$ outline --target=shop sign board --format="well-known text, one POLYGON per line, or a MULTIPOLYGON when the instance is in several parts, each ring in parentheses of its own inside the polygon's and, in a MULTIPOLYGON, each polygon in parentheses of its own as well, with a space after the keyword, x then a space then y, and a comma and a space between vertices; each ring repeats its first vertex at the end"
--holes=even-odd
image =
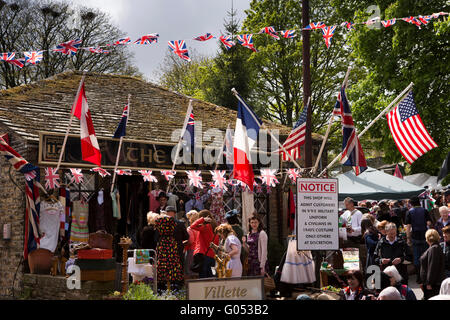
POLYGON ((264 277, 244 277, 242 278, 211 278, 195 280, 187 280, 187 299, 190 300, 264 300, 264 277))
POLYGON ((339 250, 338 225, 338 179, 333 179, 297 178, 297 250, 339 250))

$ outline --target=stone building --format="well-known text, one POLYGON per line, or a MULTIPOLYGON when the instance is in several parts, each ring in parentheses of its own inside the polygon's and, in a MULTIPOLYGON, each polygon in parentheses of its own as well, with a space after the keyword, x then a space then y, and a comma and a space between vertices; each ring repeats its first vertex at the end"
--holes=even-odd
MULTIPOLYGON (((133 176, 118 176, 117 181, 121 194, 121 208, 127 213, 127 205, 131 200, 130 191, 138 184, 146 192, 155 188, 155 184, 144 183, 142 178, 136 171, 140 169, 153 169, 161 184, 161 188, 165 190, 165 180, 158 174, 161 169, 171 169, 172 163, 170 156, 178 140, 179 131, 183 123, 190 98, 133 77, 101 74, 86 74, 85 81, 86 95, 102 154, 102 167, 112 173, 118 148, 118 139, 111 138, 117 126, 129 93, 131 97, 129 121, 121 152, 119 168, 133 170, 133 176)), ((12 147, 30 162, 41 168, 41 183, 45 167, 56 167, 64 136, 70 117, 70 112, 82 75, 76 72, 67 72, 42 81, 6 90, 0 91, 0 134, 6 134, 12 147)), ((24 274, 29 272, 27 262, 23 260, 24 224, 25 214, 24 177, 13 170, 2 156, 0 182, 0 226, 11 225, 11 238, 0 240, 0 296, 16 297, 24 291, 24 274)), ((211 148, 221 148, 227 126, 234 128, 236 120, 236 111, 194 99, 193 105, 196 127, 196 137, 202 137, 199 143, 214 159, 219 155, 211 148)), ((109 190, 112 177, 102 178, 89 170, 93 165, 81 160, 79 132, 79 121, 74 118, 60 170, 61 183, 69 184, 70 179, 67 173, 69 168, 82 168, 86 181, 80 186, 70 185, 72 199, 91 194, 100 188, 109 190)), ((289 184, 280 179, 280 184, 269 193, 265 191, 254 197, 255 210, 262 215, 267 225, 269 237, 273 242, 283 243, 289 232, 287 225, 287 192, 289 184)), ((177 173, 173 191, 182 191, 186 184, 185 170, 195 169, 203 172, 206 177, 216 164, 181 164, 176 166, 177 173)), ((240 195, 224 195, 225 210, 236 208, 241 209, 242 201, 240 195)), ((278 130, 282 142, 289 134, 290 128, 264 120, 266 126, 272 130, 278 130)), ((116 238, 130 232, 127 222, 117 221, 114 227, 116 238)), ((321 136, 313 134, 313 161, 320 147, 321 136)), ((32 287, 49 279, 39 280, 26 276, 25 283, 32 287)), ((139 217, 140 226, 145 222, 145 205, 139 217)), ((290 163, 283 163, 282 168, 293 167, 290 163)), ((299 164, 303 167, 304 148, 299 164)), ((326 149, 323 158, 323 166, 326 166, 326 149)), ((227 169, 226 165, 222 164, 218 168, 227 169)), ((71 298, 64 294, 59 297, 71 298)), ((263 167, 255 163, 256 168, 263 167)))

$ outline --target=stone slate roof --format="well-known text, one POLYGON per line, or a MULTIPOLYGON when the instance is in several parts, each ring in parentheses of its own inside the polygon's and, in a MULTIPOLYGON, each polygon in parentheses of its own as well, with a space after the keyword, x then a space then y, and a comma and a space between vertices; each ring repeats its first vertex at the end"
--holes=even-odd
MULTIPOLYGON (((181 129, 190 97, 166 89, 154 84, 133 77, 117 75, 87 73, 85 80, 86 96, 93 120, 95 130, 98 137, 112 137, 121 117, 124 106, 127 102, 128 94, 131 94, 130 111, 130 117, 128 122, 126 139, 133 139, 175 144, 171 139, 172 130, 181 129)), ((35 83, 0 91, 0 122, 27 140, 35 142, 39 141, 39 131, 65 133, 70 117, 70 112, 82 76, 82 72, 75 72, 69 71, 35 83)), ((236 118, 236 111, 206 102, 194 99, 193 104, 194 116, 196 121, 202 120, 203 125, 202 132, 205 133, 208 129, 215 128, 225 131, 228 124, 234 129, 236 118)), ((279 130, 281 136, 287 136, 291 128, 268 121, 264 121, 268 128, 279 130)), ((72 123, 71 134, 79 134, 79 121, 75 117, 72 123)), ((321 136, 314 134, 313 139, 320 139, 321 136)), ((204 141, 204 145, 212 143, 204 141)))

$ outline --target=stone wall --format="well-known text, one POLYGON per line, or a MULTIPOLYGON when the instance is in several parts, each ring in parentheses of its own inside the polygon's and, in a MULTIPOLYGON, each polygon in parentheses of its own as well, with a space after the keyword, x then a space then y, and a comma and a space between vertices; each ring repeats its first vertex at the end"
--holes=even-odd
MULTIPOLYGON (((23 174, 17 173, 14 168, 11 168, 10 163, 1 155, 0 160, 0 239, 0 296, 5 297, 13 297, 13 286, 15 295, 19 295, 22 288, 23 270, 23 264, 21 264, 23 255, 24 233, 25 203, 25 195, 21 189, 24 189, 25 182, 23 174), (11 224, 11 239, 7 240, 3 239, 3 228, 4 224, 11 224), (16 186, 11 179, 13 179, 18 185, 16 186)), ((26 158, 26 144, 20 137, 0 126, 0 133, 8 133, 10 141, 10 145, 20 154, 26 158)))
POLYGON ((59 276, 29 274, 25 274, 23 277, 24 288, 22 298, 34 300, 100 300, 113 293, 115 288, 114 281, 105 282, 93 281, 81 281, 81 289, 67 289, 67 277, 59 276))

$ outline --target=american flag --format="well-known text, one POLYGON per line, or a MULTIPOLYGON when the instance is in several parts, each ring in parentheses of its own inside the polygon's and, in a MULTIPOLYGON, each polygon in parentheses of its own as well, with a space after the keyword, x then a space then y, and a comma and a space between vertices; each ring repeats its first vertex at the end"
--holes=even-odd
POLYGON ((79 169, 71 168, 70 171, 72 175, 71 182, 72 183, 79 184, 83 182, 83 179, 84 177, 81 169, 79 169))
POLYGON ((356 175, 358 175, 366 170, 367 166, 363 151, 356 133, 351 111, 350 106, 347 100, 344 87, 341 91, 338 97, 333 114, 341 117, 343 135, 342 154, 340 162, 346 166, 357 167, 354 168, 356 175))
POLYGON ((105 176, 110 176, 111 174, 107 171, 104 169, 100 167, 95 167, 97 168, 93 168, 89 170, 100 174, 100 175, 103 179, 105 176))
POLYGON ((3 61, 9 61, 14 60, 15 54, 15 52, 10 52, 12 53, 0 53, 0 60, 3 61))
POLYGON ((5 61, 16 66, 20 68, 24 68, 25 58, 18 58, 20 59, 16 59, 7 61, 5 61))
POLYGON ((203 188, 202 183, 201 171, 199 170, 194 171, 190 170, 191 171, 186 171, 189 181, 189 185, 192 186, 199 188, 203 188))
POLYGON ((150 182, 158 182, 157 178, 153 175, 152 176, 152 171, 146 170, 138 170, 138 171, 143 177, 145 183, 145 181, 150 182))
POLYGON ((225 170, 215 170, 209 172, 213 175, 212 176, 214 187, 219 188, 225 191, 229 190, 228 189, 226 186, 226 184, 227 180, 225 176, 226 172, 225 170))
POLYGON ((279 182, 277 178, 276 179, 276 174, 277 170, 275 169, 260 169, 260 175, 259 177, 266 186, 275 187, 279 182))
POLYGON ((221 42, 225 47, 228 50, 237 44, 233 41, 231 36, 221 36, 219 39, 221 42))
POLYGON ((402 20, 415 25, 420 29, 421 22, 414 17, 412 16, 411 16, 407 18, 402 18, 402 20))
POLYGON ((321 22, 316 22, 318 23, 311 23, 303 29, 308 30, 321 29, 326 27, 325 23, 321 22))
POLYGON ((270 26, 272 27, 266 27, 261 29, 259 33, 264 33, 269 35, 275 39, 278 40, 280 40, 280 38, 277 33, 274 27, 270 26))
POLYGON ((80 47, 82 41, 79 39, 74 39, 76 40, 71 40, 60 44, 55 48, 57 49, 53 49, 53 51, 62 53, 68 55, 74 56, 77 52, 79 47, 80 47))
POLYGON ((192 60, 189 57, 189 56, 185 41, 183 40, 178 40, 176 41, 168 41, 168 45, 170 50, 177 55, 182 59, 189 62, 192 60))
POLYGON ((403 100, 391 111, 387 115, 388 124, 393 137, 398 149, 409 164, 413 163, 418 158, 433 148, 437 147, 437 145, 427 131, 422 121, 415 105, 412 91, 410 91, 404 100, 403 100))
POLYGON ((296 37, 296 30, 283 30, 285 31, 280 31, 281 34, 283 38, 292 38, 296 37))
POLYGON ((168 181, 173 178, 174 178, 174 177, 176 173, 176 171, 168 170, 161 170, 161 173, 166 179, 168 181))
POLYGON ((60 186, 58 181, 59 179, 59 175, 57 172, 56 168, 53 168, 49 167, 45 169, 45 188, 48 189, 52 189, 59 188, 60 186))
POLYGON ((336 28, 336 26, 329 26, 331 27, 326 27, 322 29, 323 35, 323 37, 325 40, 325 42, 328 49, 331 43, 331 40, 334 34, 334 32, 336 28))
MULTIPOLYGON (((301 157, 300 151, 300 147, 305 143, 306 125, 308 106, 305 106, 299 118, 295 124, 291 132, 284 143, 283 142, 283 147, 287 150, 294 160, 301 157)), ((280 149, 279 152, 281 152, 283 156, 283 161, 289 161, 290 159, 284 150, 280 149)))
POLYGON ((252 37, 254 36, 251 34, 244 34, 242 35, 237 35, 237 39, 240 45, 241 44, 243 46, 248 48, 255 52, 257 52, 256 48, 254 46, 252 37))
POLYGON ((159 34, 152 33, 154 34, 150 34, 143 36, 135 41, 134 44, 146 45, 149 44, 156 43, 158 42, 159 34))
POLYGON ((386 28, 387 27, 389 27, 395 24, 396 23, 396 19, 395 18, 393 19, 387 20, 383 20, 381 21, 382 25, 386 28))
POLYGON ((195 38, 192 40, 201 41, 206 41, 214 38, 214 37, 211 33, 207 33, 204 35, 202 35, 195 38))
POLYGON ((30 52, 25 52, 23 53, 25 57, 25 62, 33 64, 36 64, 42 61, 43 57, 43 51, 34 51, 30 52))

